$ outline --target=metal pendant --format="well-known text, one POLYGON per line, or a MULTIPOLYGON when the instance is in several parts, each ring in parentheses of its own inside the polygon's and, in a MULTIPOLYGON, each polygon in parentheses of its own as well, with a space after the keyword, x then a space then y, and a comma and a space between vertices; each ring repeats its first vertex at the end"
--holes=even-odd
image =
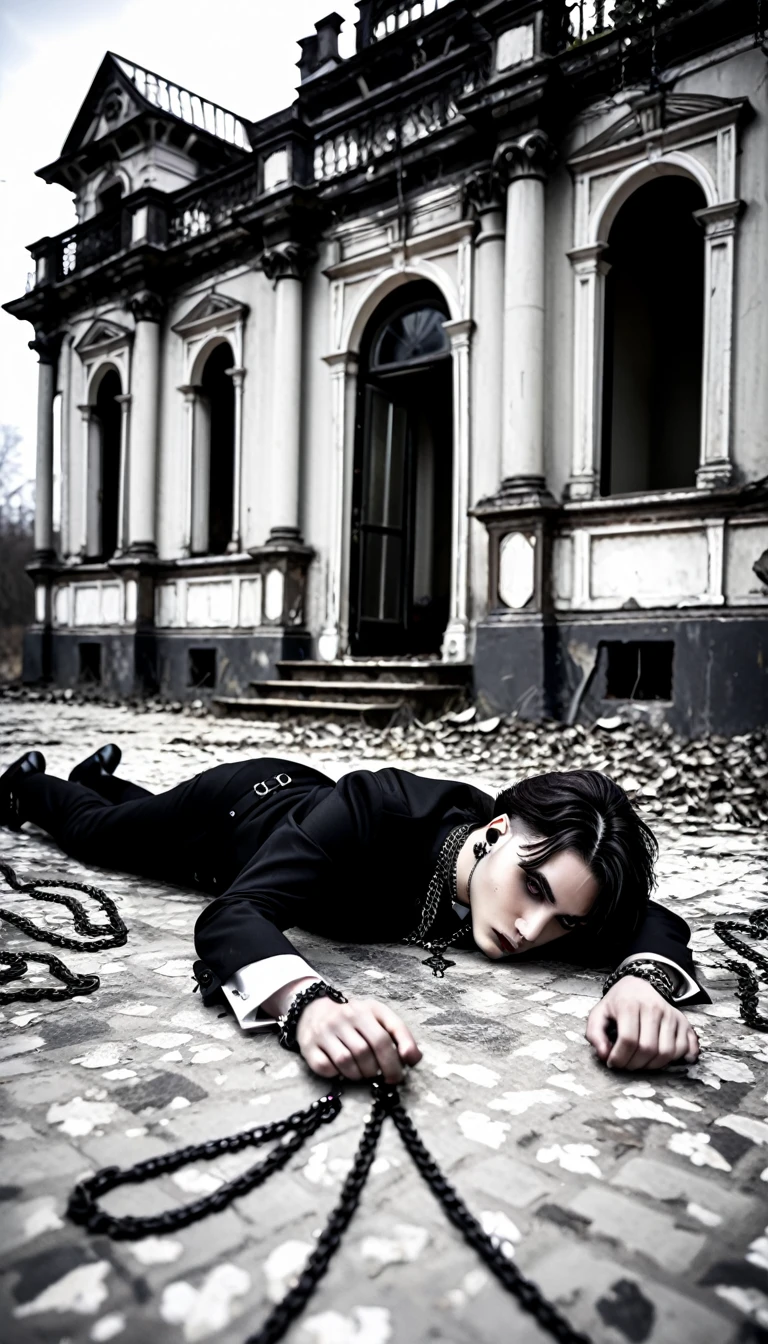
POLYGON ((441 953, 438 951, 423 961, 422 964, 429 966, 432 970, 435 977, 443 978, 446 969, 455 965, 454 961, 444 958, 441 953))

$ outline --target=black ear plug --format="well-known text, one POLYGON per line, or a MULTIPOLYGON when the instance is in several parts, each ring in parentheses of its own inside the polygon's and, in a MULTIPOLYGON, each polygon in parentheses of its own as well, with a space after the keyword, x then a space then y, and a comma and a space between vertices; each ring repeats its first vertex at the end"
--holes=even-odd
POLYGON ((490 826, 486 832, 486 840, 491 845, 495 844, 501 836, 501 832, 497 829, 490 826))

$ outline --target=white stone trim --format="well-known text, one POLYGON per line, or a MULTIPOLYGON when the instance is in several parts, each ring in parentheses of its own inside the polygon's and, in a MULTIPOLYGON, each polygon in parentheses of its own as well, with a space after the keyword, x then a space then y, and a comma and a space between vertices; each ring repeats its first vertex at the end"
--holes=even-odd
POLYGON ((602 138, 571 157, 569 164, 575 181, 574 245, 569 254, 574 274, 574 331, 572 463, 566 493, 570 499, 592 499, 598 494, 602 429, 602 385, 605 264, 602 260, 611 226, 622 205, 639 186, 662 175, 683 175, 699 183, 707 206, 697 213, 706 231, 701 439, 696 485, 703 488, 726 483, 731 479, 731 399, 733 302, 735 278, 735 230, 742 203, 737 198, 737 123, 744 104, 734 102, 615 144, 600 144, 602 138), (714 173, 708 166, 714 157, 714 173))
POLYGON ((663 572, 665 538, 688 534, 701 540, 706 552, 706 578, 698 592, 661 590, 639 594, 627 592, 626 596, 635 598, 639 609, 679 609, 703 606, 723 606, 725 602, 725 520, 721 518, 657 520, 575 524, 563 530, 557 538, 560 543, 573 541, 573 570, 571 597, 556 597, 555 606, 559 611, 621 611, 616 595, 595 596, 592 590, 593 563, 595 543, 610 538, 614 540, 648 537, 659 554, 648 561, 654 572, 663 572))

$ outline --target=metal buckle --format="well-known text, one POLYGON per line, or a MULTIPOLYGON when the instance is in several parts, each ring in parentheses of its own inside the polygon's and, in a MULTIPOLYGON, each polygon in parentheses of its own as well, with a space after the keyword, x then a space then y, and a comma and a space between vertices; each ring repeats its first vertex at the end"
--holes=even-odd
POLYGON ((260 781, 253 786, 254 792, 260 796, 265 796, 271 792, 271 791, 266 781, 260 781))
POLYGON ((278 784, 283 787, 291 783, 292 781, 291 777, 285 773, 281 773, 275 776, 278 784))

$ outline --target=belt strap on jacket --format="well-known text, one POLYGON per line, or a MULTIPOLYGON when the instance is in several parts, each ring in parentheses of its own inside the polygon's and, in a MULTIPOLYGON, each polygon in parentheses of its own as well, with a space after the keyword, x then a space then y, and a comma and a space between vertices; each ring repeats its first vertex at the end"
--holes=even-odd
POLYGON ((247 814, 265 797, 276 790, 292 783, 292 777, 286 773, 282 772, 268 779, 257 782, 248 793, 229 809, 229 818, 238 819, 247 814))

